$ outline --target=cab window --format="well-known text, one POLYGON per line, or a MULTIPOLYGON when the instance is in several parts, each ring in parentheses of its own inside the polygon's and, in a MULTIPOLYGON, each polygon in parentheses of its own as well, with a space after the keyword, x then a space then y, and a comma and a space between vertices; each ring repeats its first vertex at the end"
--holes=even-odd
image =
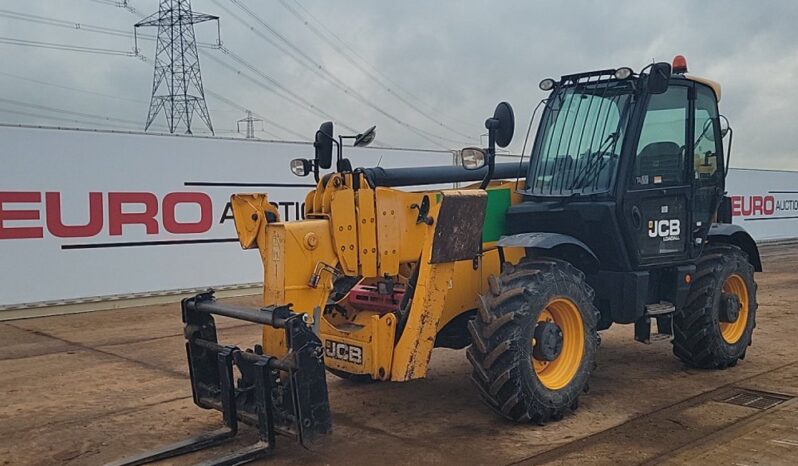
POLYGON ((696 179, 703 182, 712 182, 719 173, 720 151, 720 130, 716 99, 712 90, 703 86, 697 85, 696 90, 694 137, 694 156, 693 165, 696 179))
POLYGON ((672 86, 665 93, 650 96, 648 105, 638 143, 633 173, 633 187, 641 189, 672 185, 680 185, 685 183, 685 162, 688 116, 688 87, 672 86))

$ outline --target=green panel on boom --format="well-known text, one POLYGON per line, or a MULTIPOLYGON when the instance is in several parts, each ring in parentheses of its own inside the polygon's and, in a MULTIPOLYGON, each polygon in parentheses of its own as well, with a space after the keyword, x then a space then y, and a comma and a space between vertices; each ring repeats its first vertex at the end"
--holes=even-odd
POLYGON ((494 189, 487 191, 488 198, 482 238, 483 243, 489 242, 498 241, 505 231, 506 213, 511 204, 511 194, 510 189, 494 189))

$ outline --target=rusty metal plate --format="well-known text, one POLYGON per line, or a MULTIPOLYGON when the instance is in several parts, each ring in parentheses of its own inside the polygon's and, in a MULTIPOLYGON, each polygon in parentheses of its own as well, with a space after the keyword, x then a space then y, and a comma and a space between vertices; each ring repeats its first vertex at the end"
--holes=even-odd
POLYGON ((436 223, 430 263, 444 263, 472 259, 480 253, 483 226, 487 204, 487 194, 483 191, 466 193, 451 192, 442 194, 441 205, 436 223))

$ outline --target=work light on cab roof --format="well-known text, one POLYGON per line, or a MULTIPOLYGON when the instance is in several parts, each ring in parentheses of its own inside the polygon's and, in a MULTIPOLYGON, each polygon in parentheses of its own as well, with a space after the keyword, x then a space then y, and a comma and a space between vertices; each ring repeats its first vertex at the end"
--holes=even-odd
POLYGON ((617 69, 614 73, 614 77, 617 79, 622 80, 627 79, 632 76, 634 72, 633 71, 630 67, 622 67, 617 69))
MULTIPOLYGON (((633 76, 634 72, 631 67, 622 67, 615 70, 613 74, 613 78, 620 80, 624 80, 629 78, 633 76)), ((540 81, 539 85, 539 89, 545 92, 552 90, 556 84, 556 80, 551 78, 547 78, 540 81)))
POLYGON ((547 91, 551 90, 555 86, 555 82, 554 79, 550 78, 546 78, 539 83, 539 88, 543 91, 547 91))

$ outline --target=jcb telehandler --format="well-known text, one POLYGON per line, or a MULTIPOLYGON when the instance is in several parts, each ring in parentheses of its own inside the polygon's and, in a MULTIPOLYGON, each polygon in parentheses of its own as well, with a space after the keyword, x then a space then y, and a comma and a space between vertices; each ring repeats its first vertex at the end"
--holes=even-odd
MULTIPOLYGON (((316 134, 314 160, 293 160, 291 170, 302 177, 313 173, 318 185, 306 195, 303 221, 283 222, 266 194, 235 194, 231 199, 241 247, 259 250, 264 266, 264 308, 249 310, 217 304, 211 291, 181 302, 194 400, 197 406, 222 410, 227 428, 126 461, 137 464, 202 448, 233 436, 240 421, 258 427, 262 442, 218 462, 235 465, 270 451, 277 432, 306 444, 332 431, 325 371, 354 380, 405 381, 425 377, 433 347, 466 348, 478 394, 498 414, 514 421, 540 423, 558 419, 577 406, 579 395, 586 390, 599 342, 598 332, 615 323, 634 324, 634 338, 649 343, 651 319, 656 320, 658 333, 672 339, 675 356, 697 368, 728 368, 744 358, 754 329, 757 306, 754 272, 762 270, 756 244, 742 228, 731 223, 730 202, 724 191, 732 132, 718 112, 719 84, 686 74, 686 63, 680 55, 672 63, 653 63, 636 74, 628 67, 567 75, 539 83, 548 92, 528 163, 496 163, 495 146, 507 147, 514 132, 512 107, 503 102, 486 124, 489 134, 488 149, 468 148, 460 151, 463 167, 353 168, 343 154, 345 136, 334 137, 332 123, 324 123, 316 134), (213 314, 263 324, 263 344, 246 351, 217 343, 213 314), (474 182, 460 189, 402 190, 398 188, 474 182), (333 144, 337 147, 336 171, 324 173, 333 163, 333 144)), ((354 138, 355 147, 371 142, 374 128, 354 138)))

